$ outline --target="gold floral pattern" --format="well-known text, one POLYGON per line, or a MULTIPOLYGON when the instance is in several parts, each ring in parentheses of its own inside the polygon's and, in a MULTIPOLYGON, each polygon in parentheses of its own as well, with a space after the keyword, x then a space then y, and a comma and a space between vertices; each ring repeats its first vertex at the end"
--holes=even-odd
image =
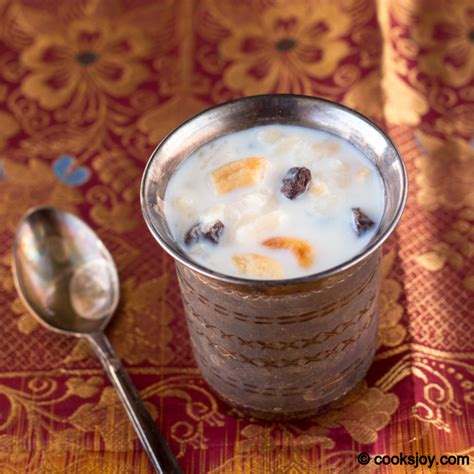
POLYGON ((452 250, 450 246, 443 242, 441 242, 432 246, 431 251, 420 254, 415 257, 417 262, 425 269, 432 272, 435 272, 443 268, 446 262, 448 262, 455 267, 459 268, 461 262, 462 267, 462 258, 460 254, 452 250))
POLYGON ((344 98, 344 103, 348 106, 357 110, 375 119, 383 119, 384 114, 384 109, 383 105, 384 101, 384 96, 381 84, 381 75, 379 71, 374 71, 359 80, 349 89, 344 98))
MULTIPOLYGON (((129 232, 135 229, 138 224, 137 214, 134 210, 133 206, 128 202, 122 202, 112 188, 103 185, 99 185, 89 189, 86 195, 86 199, 92 206, 90 212, 91 217, 96 224, 104 229, 119 233, 129 232)), ((134 190, 133 186, 124 191, 126 197, 129 193, 128 189, 134 190)))
POLYGON ((426 152, 419 157, 415 162, 418 172, 416 180, 420 188, 416 195, 418 203, 428 210, 435 210, 441 207, 448 209, 458 209, 464 206, 474 207, 474 176, 472 172, 474 164, 474 148, 465 140, 452 136, 444 140, 436 136, 418 132, 417 135, 426 152))
POLYGON ((97 394, 101 388, 103 384, 103 378, 95 376, 88 378, 84 379, 80 377, 73 377, 69 378, 66 382, 67 389, 69 394, 78 396, 85 399, 90 398, 97 394))
MULTIPOLYGON (((97 431, 101 436, 105 443, 108 450, 113 451, 125 451, 129 448, 135 437, 133 433, 133 429, 123 409, 120 405, 114 388, 110 387, 105 387, 98 403, 87 403, 80 406, 69 418, 69 423, 82 432, 97 431)), ((155 419, 157 415, 157 409, 151 404, 147 404, 147 407, 150 412, 151 416, 155 419)))
POLYGON ((4 255, 0 256, 0 289, 7 293, 11 293, 14 289, 14 285, 11 270, 11 256, 9 253, 4 255))
POLYGON ((400 323, 404 313, 404 308, 398 301, 402 293, 402 285, 394 278, 390 278, 390 273, 393 267, 396 256, 395 250, 392 250, 383 257, 381 270, 382 276, 382 283, 380 301, 380 316, 378 330, 378 346, 383 346, 393 347, 401 344, 406 336, 407 332, 406 328, 400 323))
POLYGON ((455 221, 451 227, 446 232, 442 234, 442 241, 436 243, 432 245, 429 251, 421 253, 415 257, 416 262, 426 270, 432 272, 436 272, 440 270, 447 264, 453 269, 458 271, 462 270, 465 265, 474 255, 474 234, 472 224, 469 220, 460 219, 455 221))
POLYGON ((334 447, 334 443, 327 435, 327 429, 320 426, 314 426, 306 430, 287 424, 276 424, 266 427, 255 424, 248 424, 240 433, 241 439, 236 443, 235 456, 211 472, 215 474, 227 472, 263 472, 267 470, 271 472, 309 472, 312 467, 310 462, 306 459, 305 454, 316 446, 329 449, 334 447), (291 446, 291 451, 285 448, 291 446))
POLYGON ((168 132, 205 108, 205 103, 199 99, 180 96, 172 99, 166 103, 153 108, 145 113, 140 119, 138 123, 138 129, 148 136, 149 143, 155 144, 159 142, 168 132))
POLYGON ((392 416, 399 406, 399 398, 391 393, 386 393, 377 387, 369 387, 363 380, 341 400, 330 405, 326 411, 312 420, 315 424, 307 430, 290 423, 272 423, 264 426, 252 423, 245 426, 240 432, 240 438, 236 444, 235 455, 211 472, 215 473, 234 472, 263 472, 266 468, 271 472, 312 472, 314 466, 305 455, 311 450, 321 449, 321 453, 330 451, 335 445, 330 433, 331 428, 344 427, 356 443, 369 444, 377 441, 377 433, 389 423, 392 416))
POLYGON ((387 73, 383 79, 382 86, 384 90, 389 91, 385 96, 384 111, 384 115, 388 122, 394 124, 400 124, 417 125, 421 122, 421 117, 428 112, 429 108, 428 102, 422 94, 406 82, 393 71, 387 73))
POLYGON ((11 311, 18 317, 17 326, 18 329, 22 334, 27 335, 31 334, 40 324, 27 312, 23 304, 18 297, 14 299, 11 305, 11 311))
POLYGON ((38 159, 30 159, 25 164, 18 160, 4 159, 3 168, 5 179, 1 181, 2 193, 2 204, 0 208, 0 220, 7 229, 13 231, 22 215, 28 208, 36 206, 40 203, 45 203, 75 212, 77 207, 83 200, 80 192, 59 182, 48 165, 38 159))
POLYGON ((328 413, 318 417, 318 423, 326 427, 330 427, 343 426, 348 432, 354 440, 362 444, 369 444, 375 442, 377 436, 377 432, 387 425, 390 421, 391 415, 396 411, 399 406, 399 399, 395 394, 389 393, 385 393, 376 387, 367 387, 366 382, 362 382, 354 389, 342 400, 331 405, 332 409, 328 413))
POLYGON ((474 288, 474 276, 471 270, 474 211, 472 189, 473 84, 471 1, 378 0, 345 0, 337 3, 327 0, 244 0, 164 1, 0 0, 0 305, 5 343, 0 356, 0 472, 99 472, 149 471, 149 464, 100 366, 84 343, 45 331, 25 310, 16 296, 11 276, 10 255, 13 231, 20 216, 30 206, 45 204, 68 208, 91 222, 115 257, 123 285, 121 304, 108 333, 165 436, 186 472, 353 472, 360 468, 356 460, 358 452, 408 453, 420 445, 407 443, 405 433, 419 433, 430 442, 430 454, 471 453, 472 439, 467 425, 474 398, 472 380, 472 327, 469 323, 469 304, 474 288), (207 106, 245 94, 276 91, 315 94, 346 103, 377 120, 396 142, 406 163, 410 182, 408 207, 382 261, 382 283, 377 355, 366 380, 324 414, 301 422, 278 424, 240 417, 211 393, 195 366, 172 266, 140 223, 138 184, 143 166, 156 143, 176 125, 207 106), (86 168, 90 179, 76 188, 56 178, 51 165, 64 154, 73 157, 74 168, 86 168))
MULTIPOLYGON (((383 7, 378 10, 378 18, 384 41, 384 49, 381 62, 381 71, 382 79, 380 85, 384 93, 383 115, 387 122, 393 124, 418 125, 421 121, 422 116, 429 111, 428 99, 419 91, 418 84, 414 84, 412 78, 408 73, 408 56, 412 61, 417 54, 413 52, 414 46, 408 43, 405 37, 401 37, 401 27, 393 28, 392 16, 403 24, 411 25, 411 9, 415 5, 402 0, 398 2, 385 2, 383 7)), ((366 94, 367 99, 370 103, 371 98, 366 94)))
POLYGON ((272 431, 278 428, 278 435, 291 439, 282 442, 288 441, 296 446, 300 449, 308 449, 317 444, 327 448, 334 448, 334 442, 327 437, 327 430, 319 426, 315 426, 306 431, 300 430, 295 434, 290 431, 285 425, 275 425, 271 427, 263 427, 259 425, 249 424, 240 432, 242 439, 236 449, 237 453, 252 453, 265 454, 273 451, 277 448, 278 442, 272 435, 272 431))
POLYGON ((143 112, 176 92, 176 50, 178 42, 175 33, 178 4, 169 0, 154 3, 138 2, 116 4, 110 12, 103 2, 86 2, 71 0, 67 5, 57 0, 51 0, 46 8, 36 3, 14 1, 7 1, 0 15, 0 36, 16 53, 0 55, 0 72, 5 81, 15 86, 7 90, 4 83, 0 84, 0 101, 4 100, 9 106, 0 112, 8 113, 9 128, 16 121, 25 133, 21 139, 21 147, 31 158, 54 159, 61 154, 74 155, 82 163, 113 148, 114 141, 120 142, 120 149, 127 151, 129 155, 144 161, 151 151, 144 135, 135 127, 143 112), (149 78, 160 75, 160 85, 150 86, 149 78), (168 85, 171 76, 174 86, 168 85))
POLYGON ((21 61, 31 71, 22 82, 22 91, 26 96, 36 100, 46 109, 55 109, 75 99, 75 109, 82 110, 84 101, 92 100, 95 95, 105 94, 114 97, 128 96, 148 75, 148 69, 139 60, 147 54, 148 46, 144 37, 139 30, 122 23, 119 29, 110 21, 100 21, 84 19, 75 21, 65 27, 63 34, 51 33, 37 36, 33 44, 22 52, 21 61))
POLYGON ((413 29, 413 37, 417 42, 419 48, 427 52, 420 57, 420 68, 426 75, 438 78, 442 81, 455 86, 461 86, 471 81, 474 76, 474 8, 471 0, 441 0, 436 8, 430 8, 430 2, 420 5, 420 11, 423 11, 423 19, 413 29))
POLYGON ((438 118, 435 123, 436 129, 443 133, 450 134, 454 133, 462 135, 467 138, 474 136, 474 104, 467 103, 465 104, 461 104, 450 108, 444 113, 442 117, 438 118))
POLYGON ((139 191, 141 173, 127 158, 127 154, 122 150, 113 150, 97 157, 93 163, 93 169, 97 172, 102 183, 113 190, 117 195, 122 195, 125 201, 132 202, 139 191))
POLYGON ((270 7, 258 16, 250 17, 245 25, 238 23, 232 23, 232 18, 226 18, 226 25, 231 31, 229 37, 223 40, 219 48, 222 57, 230 63, 223 74, 223 81, 228 87, 242 92, 247 95, 271 92, 311 93, 311 79, 328 77, 335 69, 339 62, 349 51, 349 44, 341 37, 349 30, 350 18, 335 2, 325 1, 312 8, 302 8, 295 4, 282 4, 277 8, 270 7))
MULTIPOLYGON (((94 458, 104 458, 102 447, 107 445, 107 452, 113 452, 117 461, 110 473, 117 472, 126 460, 127 454, 136 444, 136 435, 114 390, 110 385, 105 387, 102 370, 91 370, 79 376, 73 375, 57 381, 49 375, 25 377, 21 379, 23 390, 18 390, 5 384, 5 379, 0 384, 0 398, 2 402, 3 415, 0 425, 1 429, 11 429, 17 425, 19 416, 23 416, 23 425, 28 436, 17 438, 9 434, 0 435, 0 469, 6 473, 11 466, 23 467, 22 472, 37 472, 48 467, 47 472, 62 472, 71 466, 71 458, 77 458, 78 465, 94 465, 94 458), (84 448, 90 455, 83 459, 84 448), (79 405, 70 410, 79 399, 79 405)), ((213 396, 199 379, 196 370, 180 369, 169 371, 157 369, 155 373, 162 378, 158 382, 150 384, 141 394, 152 417, 156 419, 158 412, 155 405, 150 399, 156 397, 171 399, 185 410, 184 416, 171 427, 172 438, 179 444, 179 449, 184 453, 188 447, 205 450, 207 446, 206 428, 222 427, 222 416, 217 411, 217 404, 213 396), (188 430, 183 433, 183 426, 188 430)), ((136 457, 146 463, 146 454, 138 451, 136 457)), ((84 466, 85 472, 96 472, 97 468, 89 471, 84 466)))
MULTIPOLYGON (((449 352, 433 350, 427 347, 421 346, 419 351, 413 351, 402 356, 381 379, 377 381, 376 386, 384 391, 388 391, 407 377, 411 376, 412 386, 422 388, 422 392, 413 401, 411 412, 414 418, 432 426, 437 430, 451 433, 451 426, 455 426, 454 420, 463 416, 461 406, 463 399, 469 404, 473 402, 469 398, 472 394, 472 384, 470 380, 472 372, 472 365, 461 360, 453 360, 449 352), (430 382, 425 384, 429 377, 430 382)), ((457 439, 448 439, 445 447, 445 451, 458 448, 457 439)))
POLYGON ((13 116, 10 114, 0 110, 0 151, 4 148, 6 144, 8 139, 14 136, 20 129, 19 125, 13 116))

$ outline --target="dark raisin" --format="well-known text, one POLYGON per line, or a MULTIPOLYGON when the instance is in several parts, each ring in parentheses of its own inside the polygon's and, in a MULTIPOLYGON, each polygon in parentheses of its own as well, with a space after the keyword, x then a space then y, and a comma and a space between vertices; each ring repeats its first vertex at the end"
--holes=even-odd
POLYGON ((190 245, 198 242, 201 236, 201 223, 195 223, 186 233, 184 239, 185 245, 189 246, 190 245))
POLYGON ((294 199, 306 191, 311 181, 311 172, 308 168, 304 167, 294 167, 289 169, 282 181, 281 193, 289 199, 294 199))
POLYGON ((213 223, 205 225, 205 224, 199 222, 193 225, 186 233, 184 239, 185 245, 190 245, 198 242, 202 238, 206 239, 216 244, 219 242, 221 236, 224 229, 224 224, 218 220, 213 223))
POLYGON ((204 238, 205 238, 216 244, 219 242, 221 236, 224 229, 224 225, 221 221, 217 221, 210 225, 211 226, 206 227, 203 233, 204 238))
POLYGON ((358 236, 365 232, 375 224, 367 215, 362 212, 360 208, 352 208, 352 222, 353 228, 355 232, 358 236))

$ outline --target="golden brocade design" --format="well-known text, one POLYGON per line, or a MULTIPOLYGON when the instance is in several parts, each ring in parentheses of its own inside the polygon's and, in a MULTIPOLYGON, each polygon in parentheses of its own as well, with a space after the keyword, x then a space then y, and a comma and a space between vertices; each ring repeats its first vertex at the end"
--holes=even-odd
POLYGON ((414 162, 419 172, 416 178, 419 189, 416 196, 419 204, 429 210, 435 210, 441 207, 449 209, 458 209, 464 206, 474 207, 474 175, 472 171, 474 164, 474 149, 468 141, 455 136, 442 139, 436 136, 418 132, 417 136, 427 152, 422 155, 414 162))
POLYGON ((18 330, 23 334, 28 335, 32 333, 38 326, 39 328, 39 323, 28 313, 19 298, 15 298, 12 302, 10 307, 13 314, 17 315, 17 326, 18 330))
POLYGON ((110 230, 117 233, 129 232, 135 229, 139 223, 134 207, 127 202, 123 202, 110 187, 102 185, 97 185, 89 190, 86 195, 86 200, 91 204, 90 215, 93 220, 97 225, 105 230, 110 230))
MULTIPOLYGON (((418 125, 429 109, 428 99, 422 94, 420 85, 416 83, 408 72, 408 61, 413 61, 413 45, 409 44, 400 31, 400 27, 392 28, 392 15, 400 21, 396 13, 403 9, 403 1, 398 6, 396 1, 380 0, 380 7, 377 12, 384 41, 384 49, 381 62, 382 76, 380 83, 383 93, 383 115, 389 123, 395 124, 418 125)), ((368 102, 372 98, 366 94, 368 102)))
POLYGON ((335 445, 326 435, 328 430, 317 426, 304 430, 291 425, 275 424, 269 427, 264 427, 259 425, 251 424, 240 430, 240 440, 236 443, 235 456, 223 465, 213 469, 211 473, 234 472, 261 472, 265 470, 269 472, 307 472, 311 465, 306 458, 305 454, 316 446, 326 448, 331 448, 335 445), (291 452, 284 448, 291 445, 293 448, 291 452), (238 468, 245 466, 243 470, 238 468))
POLYGON ((394 249, 383 257, 381 270, 382 276, 382 281, 380 301, 380 316, 378 330, 378 346, 385 345, 383 346, 393 347, 402 343, 406 336, 407 330, 405 326, 400 323, 404 313, 404 308, 398 301, 402 293, 402 286, 396 279, 388 277, 393 267, 396 255, 394 249))
POLYGON ((93 168, 98 174, 101 182, 118 194, 121 195, 124 201, 129 203, 134 201, 136 195, 139 191, 139 187, 141 176, 140 170, 128 161, 126 153, 121 150, 113 150, 102 154, 95 159, 93 163, 93 168))
POLYGON ((147 78, 148 69, 138 61, 148 53, 149 46, 140 31, 122 23, 120 28, 115 28, 112 22, 92 20, 76 20, 67 25, 63 34, 45 34, 37 36, 33 44, 22 52, 21 61, 32 72, 26 76, 22 83, 22 90, 26 96, 35 99, 46 109, 55 109, 64 105, 74 98, 73 108, 78 112, 87 112, 86 103, 104 93, 116 97, 127 96, 142 82, 147 78))
MULTIPOLYGON (((335 2, 325 1, 312 8, 310 4, 294 3, 264 10, 261 15, 255 16, 249 10, 246 23, 242 24, 240 19, 218 15, 224 27, 230 29, 232 33, 220 43, 219 49, 223 59, 230 62, 223 75, 223 81, 231 89, 237 90, 249 95, 272 91, 277 92, 310 93, 312 89, 311 82, 313 78, 324 78, 332 73, 341 59, 349 53, 349 45, 342 37, 350 28, 350 17, 335 2)), ((215 5, 213 11, 219 12, 219 8, 215 5)))
POLYGON ((2 162, 5 179, 1 181, 2 195, 2 204, 0 208, 0 219, 5 230, 13 231, 23 213, 29 208, 44 202, 75 212, 78 205, 83 202, 83 198, 79 192, 59 182, 48 165, 38 159, 31 159, 23 162, 18 159, 4 159, 2 162))
POLYGON ((11 271, 11 259, 9 253, 4 255, 0 256, 0 289, 7 293, 11 293, 14 289, 14 285, 12 276, 11 271))
POLYGON ((301 472, 312 472, 314 465, 310 460, 310 454, 316 451, 322 455, 336 446, 329 429, 340 426, 344 427, 356 443, 367 444, 377 439, 377 433, 387 425, 400 404, 397 395, 383 392, 379 387, 369 387, 364 380, 341 400, 330 405, 329 410, 313 419, 315 424, 308 430, 293 424, 272 423, 264 426, 256 424, 249 424, 240 431, 240 438, 236 444, 235 456, 210 472, 216 473, 225 472, 301 472))
MULTIPOLYGON (((125 414, 119 405, 116 392, 113 387, 105 387, 102 392, 98 403, 86 403, 82 405, 68 418, 68 423, 81 432, 97 431, 105 443, 106 449, 113 452, 120 451, 127 451, 134 439, 133 430, 125 414)), ((146 405, 153 419, 157 418, 157 412, 155 407, 151 404, 146 405)))
POLYGON ((463 265, 463 256, 458 252, 452 249, 450 245, 444 242, 439 242, 431 247, 430 251, 419 255, 415 257, 417 262, 425 269, 431 272, 439 271, 447 263, 455 269, 460 269, 463 265))
POLYGON ((87 399, 97 394, 100 390, 103 384, 103 380, 101 377, 93 376, 86 379, 79 377, 72 377, 67 380, 66 384, 68 391, 71 395, 75 395, 81 398, 87 399))
MULTIPOLYGON (((0 350, 0 472, 148 473, 152 470, 120 403, 86 343, 45 331, 26 311, 15 293, 10 266, 13 232, 22 214, 30 207, 47 203, 74 212, 91 224, 114 256, 121 278, 121 302, 107 333, 126 366, 155 420, 186 472, 192 474, 358 472, 357 454, 468 454, 474 464, 471 420, 474 413, 474 334, 472 329, 474 185, 474 9, 471 0, 297 0, 291 3, 280 0, 164 0, 159 2, 118 0, 0 0, 0 303, 3 344, 0 350), (220 401, 203 380, 194 362, 172 262, 157 246, 140 217, 139 184, 143 167, 153 148, 171 129, 210 105, 249 94, 274 92, 314 94, 349 105, 373 119, 392 136, 408 168, 409 195, 406 213, 384 248, 376 358, 365 379, 322 414, 300 422, 270 423, 247 417, 220 401)), ((398 473, 397 467, 370 465, 363 472, 398 473)), ((445 472, 463 472, 457 465, 445 472)))
POLYGON ((440 118, 436 120, 435 127, 438 132, 450 134, 455 133, 468 138, 474 136, 474 104, 462 104, 449 108, 440 118))
MULTIPOLYGON (((423 9, 423 20, 417 25, 413 23, 413 38, 425 53, 421 55, 420 68, 425 74, 436 77, 445 82, 454 86, 461 86, 471 81, 474 76, 474 19, 472 2, 468 0, 458 0, 454 1, 442 0, 437 8, 429 8, 423 9)), ((424 5, 419 5, 421 10, 424 5)))
POLYGON ((399 399, 395 394, 389 393, 385 393, 377 387, 367 387, 366 382, 362 382, 340 401, 331 404, 331 410, 317 418, 317 422, 321 425, 327 427, 343 426, 354 440, 362 444, 369 444, 376 441, 378 432, 389 424, 392 415, 397 409, 399 405, 399 399))
MULTIPOLYGON (((422 388, 422 396, 414 404, 412 408, 412 416, 428 424, 432 424, 436 429, 449 433, 452 428, 450 423, 454 423, 455 417, 462 417, 462 403, 472 404, 472 376, 474 372, 472 365, 457 361, 450 360, 443 353, 427 350, 420 353, 416 352, 404 356, 375 384, 383 390, 389 390, 406 378, 411 377, 415 388, 419 383, 422 388), (456 396, 456 392, 462 392, 463 398, 456 396)), ((453 446, 456 441, 452 440, 453 446)))
POLYGON ((161 140, 168 132, 190 117, 203 110, 206 106, 206 103, 196 98, 178 96, 165 103, 154 108, 144 114, 140 119, 138 123, 138 129, 148 136, 148 143, 155 144, 161 140))
MULTIPOLYGON (((241 432, 242 439, 236 449, 237 453, 258 453, 263 454, 272 451, 277 448, 277 441, 271 436, 271 432, 276 428, 272 427, 265 427, 249 424, 241 432)), ((327 430, 321 427, 314 427, 296 434, 292 433, 285 425, 275 427, 280 428, 283 437, 295 438, 289 443, 293 442, 303 449, 310 447, 316 444, 330 448, 334 446, 334 442, 327 437, 327 430)))
MULTIPOLYGON (((0 19, 0 36, 16 53, 0 55, 0 68, 3 78, 16 86, 5 98, 13 117, 28 134, 21 145, 33 156, 52 159, 66 148, 69 153, 77 155, 81 164, 98 153, 110 150, 115 139, 119 138, 123 148, 132 156, 144 158, 149 152, 146 139, 135 127, 143 109, 159 101, 160 94, 157 89, 152 91, 142 87, 153 73, 152 59, 158 55, 171 53, 176 42, 173 36, 173 28, 176 6, 169 0, 153 4, 117 5, 110 13, 101 2, 72 0, 66 4, 53 0, 56 5, 45 8, 20 2, 8 2, 0 19), (48 150, 44 149, 44 141, 49 142, 48 150)), ((4 93, 0 89, 0 102, 4 93)))
MULTIPOLYGON (((357 461, 357 456, 361 451, 344 450, 336 452, 324 452, 318 457, 316 462, 312 462, 303 457, 292 456, 289 452, 280 452, 276 455, 266 457, 260 456, 248 457, 236 456, 228 460, 223 464, 211 470, 210 474, 225 474, 231 472, 237 474, 244 474, 256 472, 269 473, 314 473, 327 471, 330 472, 357 472, 361 465, 357 461)), ((375 472, 370 465, 364 468, 364 472, 375 472)))
MULTIPOLYGON (((473 349, 473 340, 471 336, 473 331, 472 326, 468 320, 462 318, 462 314, 469 310, 470 298, 467 288, 464 288, 462 280, 458 279, 458 282, 451 283, 451 281, 438 283, 437 289, 432 287, 433 281, 428 288, 432 291, 430 296, 424 298, 422 301, 427 307, 426 311, 420 312, 410 320, 410 331, 411 335, 418 343, 430 348, 442 348, 462 354, 470 354, 473 349), (462 296, 449 305, 441 299, 436 298, 437 294, 454 290, 462 296), (444 315, 444 319, 436 319, 436 315, 444 315)), ((450 275, 447 271, 449 267, 437 273, 439 278, 443 272, 450 275)), ((423 278, 427 278, 425 274, 421 273, 423 278)))
POLYGON ((11 114, 1 111, 0 112, 0 131, 1 129, 0 138, 0 152, 4 148, 7 143, 7 140, 16 134, 20 129, 19 125, 15 119, 11 114))
POLYGON ((442 236, 442 241, 435 244, 431 247, 430 251, 415 256, 415 260, 425 269, 431 272, 435 272, 441 270, 446 264, 450 266, 455 270, 462 270, 467 262, 474 257, 474 234, 471 221, 474 220, 467 215, 465 219, 456 220, 450 228, 442 236))
MULTIPOLYGON (((383 80, 382 87, 389 92, 385 95, 384 115, 392 124, 400 124, 419 125, 421 118, 429 109, 429 105, 423 95, 408 84, 401 78, 395 72, 387 72, 383 80)), ((390 71, 392 70, 387 68, 390 71)))
POLYGON ((377 119, 383 119, 384 110, 383 108, 384 98, 383 91, 381 85, 381 75, 379 71, 374 71, 358 81, 349 89, 344 98, 344 103, 348 106, 377 119))
MULTIPOLYGON (((72 450, 85 446, 84 441, 92 437, 103 442, 109 451, 117 453, 126 453, 136 442, 136 436, 130 423, 118 400, 115 390, 109 386, 104 387, 104 380, 101 371, 96 372, 102 375, 70 376, 63 384, 50 377, 32 377, 21 392, 0 382, 0 398, 8 399, 8 408, 0 426, 1 430, 15 426, 21 413, 25 414, 29 437, 18 443, 13 436, 7 435, 0 435, 0 468, 8 467, 9 456, 12 451, 18 454, 30 451, 33 443, 37 443, 46 451, 45 461, 65 462, 59 453, 65 450, 72 450), (86 401, 66 417, 53 414, 48 410, 52 407, 64 409, 73 397, 86 401), (43 431, 49 432, 50 439, 46 444, 43 431)), ((141 393, 153 418, 157 418, 158 414, 155 404, 148 400, 158 397, 163 398, 169 397, 181 400, 185 405, 188 420, 193 421, 192 425, 183 420, 174 424, 172 429, 173 437, 181 446, 182 455, 186 452, 188 446, 205 449, 207 440, 205 431, 209 428, 222 426, 222 416, 216 412, 216 401, 194 374, 187 374, 185 370, 176 369, 165 376, 163 380, 149 386, 141 393), (191 432, 183 434, 181 427, 186 422, 191 428, 191 432)), ((41 456, 41 451, 35 450, 33 456, 16 456, 16 460, 24 463, 25 468, 34 470, 41 456)), ((97 444, 93 451, 99 450, 97 444)))

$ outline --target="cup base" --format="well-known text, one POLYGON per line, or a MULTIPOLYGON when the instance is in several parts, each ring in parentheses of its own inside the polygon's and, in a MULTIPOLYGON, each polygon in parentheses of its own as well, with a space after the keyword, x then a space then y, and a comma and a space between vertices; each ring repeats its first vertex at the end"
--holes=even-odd
POLYGON ((323 405, 311 409, 288 412, 267 411, 255 409, 239 402, 231 399, 223 395, 213 387, 209 385, 212 392, 222 401, 239 411, 246 417, 250 417, 268 421, 281 421, 300 420, 321 414, 329 410, 332 404, 340 400, 356 386, 365 376, 370 366, 370 363, 369 366, 359 378, 342 393, 338 397, 323 405))

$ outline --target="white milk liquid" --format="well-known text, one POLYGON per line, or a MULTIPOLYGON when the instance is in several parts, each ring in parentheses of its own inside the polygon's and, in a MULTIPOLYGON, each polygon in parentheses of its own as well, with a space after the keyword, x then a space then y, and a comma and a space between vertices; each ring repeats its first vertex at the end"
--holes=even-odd
POLYGON ((344 140, 326 132, 299 126, 270 125, 255 127, 221 137, 203 146, 182 163, 171 178, 165 194, 165 215, 171 231, 177 242, 193 260, 206 267, 221 273, 253 279, 275 279, 299 277, 323 271, 349 260, 367 246, 379 225, 384 209, 384 189, 382 180, 376 168, 361 152, 344 140), (211 175, 217 169, 226 164, 249 157, 263 157, 263 165, 256 182, 220 194, 211 175), (281 194, 282 180, 289 169, 294 167, 305 167, 311 171, 311 181, 305 191, 293 200, 281 194), (187 245, 184 241, 187 231, 198 222, 209 225, 219 220, 224 226, 217 245, 204 237, 187 245), (256 255, 266 257, 274 264, 267 270, 239 267, 234 257, 256 255), (374 222, 371 227, 357 235, 352 222, 353 208, 358 208, 374 222), (304 242, 311 255, 302 263, 293 249, 291 238, 304 242), (280 243, 276 246, 270 243, 276 239, 280 243))

